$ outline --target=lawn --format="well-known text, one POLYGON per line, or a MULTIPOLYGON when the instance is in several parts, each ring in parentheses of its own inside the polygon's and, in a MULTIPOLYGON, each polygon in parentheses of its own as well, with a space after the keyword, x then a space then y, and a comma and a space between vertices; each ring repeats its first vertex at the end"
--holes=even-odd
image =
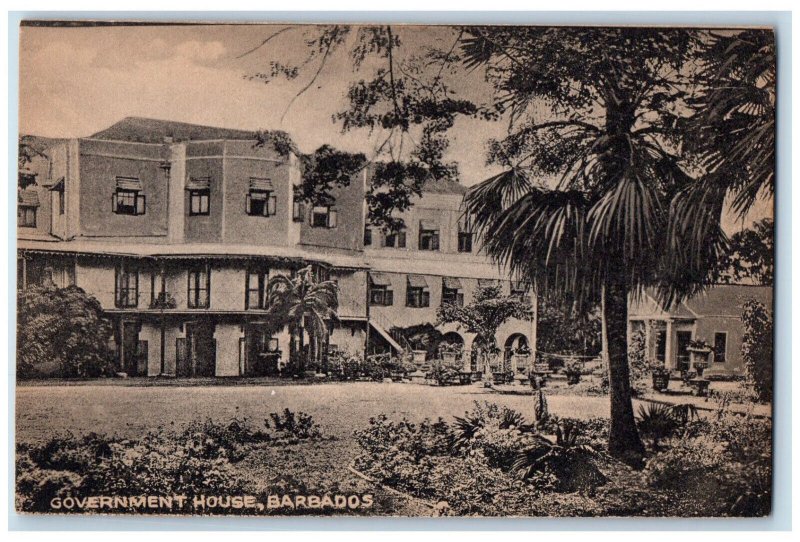
MULTIPOLYGON (((472 407, 474 401, 491 401, 517 410, 532 420, 534 403, 531 395, 497 394, 479 386, 438 387, 412 384, 359 382, 308 385, 183 387, 179 386, 114 386, 89 384, 61 386, 19 386, 16 393, 17 442, 32 442, 48 438, 55 427, 78 435, 95 432, 134 437, 159 426, 180 425, 199 418, 224 421, 234 417, 246 417, 259 422, 272 412, 287 408, 312 414, 326 433, 349 442, 353 430, 364 426, 370 418, 382 413, 399 418, 405 416, 414 421, 430 418, 459 416, 472 407)), ((608 398, 554 395, 547 398, 551 412, 558 415, 584 418, 608 416, 608 398)))

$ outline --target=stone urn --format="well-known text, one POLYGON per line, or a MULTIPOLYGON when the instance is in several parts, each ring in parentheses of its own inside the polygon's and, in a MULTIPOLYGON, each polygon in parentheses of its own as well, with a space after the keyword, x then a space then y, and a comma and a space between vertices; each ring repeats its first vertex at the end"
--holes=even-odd
POLYGON ((712 349, 707 345, 699 343, 689 346, 687 349, 690 355, 690 367, 696 371, 698 377, 703 377, 703 372, 708 366, 708 362, 712 349))

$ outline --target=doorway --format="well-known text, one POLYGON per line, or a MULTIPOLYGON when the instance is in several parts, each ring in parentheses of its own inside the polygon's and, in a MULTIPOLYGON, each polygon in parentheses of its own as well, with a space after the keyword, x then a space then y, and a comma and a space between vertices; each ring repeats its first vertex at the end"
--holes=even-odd
POLYGON ((244 352, 244 368, 243 375, 248 376, 273 376, 279 373, 278 366, 281 356, 277 338, 273 337, 266 323, 251 323, 246 325, 243 348, 244 352))
POLYGON ((676 368, 681 371, 688 371, 690 366, 690 355, 688 350, 690 342, 692 338, 692 333, 689 331, 676 331, 676 368))
POLYGON ((185 323, 186 333, 186 338, 179 341, 178 345, 176 374, 180 377, 210 377, 215 375, 216 349, 216 341, 214 337, 215 326, 212 322, 197 321, 185 323))

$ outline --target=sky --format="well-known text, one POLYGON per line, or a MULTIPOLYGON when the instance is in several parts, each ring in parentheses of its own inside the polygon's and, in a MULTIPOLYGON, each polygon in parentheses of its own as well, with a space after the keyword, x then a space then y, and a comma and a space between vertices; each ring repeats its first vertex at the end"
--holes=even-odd
MULTIPOLYGON (((51 137, 86 137, 109 126, 129 115, 241 129, 278 129, 287 131, 304 152, 310 152, 326 142, 346 151, 360 151, 370 157, 385 136, 358 131, 342 134, 340 126, 332 121, 332 115, 345 107, 348 84, 360 77, 368 77, 369 63, 363 67, 366 73, 356 74, 347 55, 333 55, 310 89, 292 103, 292 99, 311 79, 317 65, 311 64, 294 80, 275 79, 268 84, 248 76, 269 71, 269 61, 300 62, 305 56, 304 34, 309 28, 293 27, 250 54, 245 54, 286 25, 195 25, 187 26, 164 26, 61 28, 22 27, 20 42, 20 132, 51 137)), ((504 124, 461 119, 450 132, 451 145, 446 158, 460 163, 461 182, 469 187, 499 171, 485 164, 485 143, 491 137, 501 137, 505 130, 504 124)), ((418 52, 431 45, 448 49, 454 38, 449 29, 432 27, 403 28, 404 49, 418 52)), ((487 89, 479 74, 462 74, 460 90, 479 94, 487 89)), ((755 218, 772 214, 770 202, 762 202, 744 222, 745 226, 755 218)), ((728 233, 742 228, 743 223, 726 215, 723 226, 728 233)))

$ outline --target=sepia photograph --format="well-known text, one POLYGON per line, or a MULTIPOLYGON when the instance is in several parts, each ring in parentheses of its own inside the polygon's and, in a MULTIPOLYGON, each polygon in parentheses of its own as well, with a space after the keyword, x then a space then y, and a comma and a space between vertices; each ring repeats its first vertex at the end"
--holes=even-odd
POLYGON ((599 518, 764 518, 773 512, 773 316, 776 113, 776 45, 774 28, 760 26, 414 25, 379 21, 369 24, 317 24, 25 19, 19 27, 19 109, 16 262, 14 508, 25 515, 599 518))

